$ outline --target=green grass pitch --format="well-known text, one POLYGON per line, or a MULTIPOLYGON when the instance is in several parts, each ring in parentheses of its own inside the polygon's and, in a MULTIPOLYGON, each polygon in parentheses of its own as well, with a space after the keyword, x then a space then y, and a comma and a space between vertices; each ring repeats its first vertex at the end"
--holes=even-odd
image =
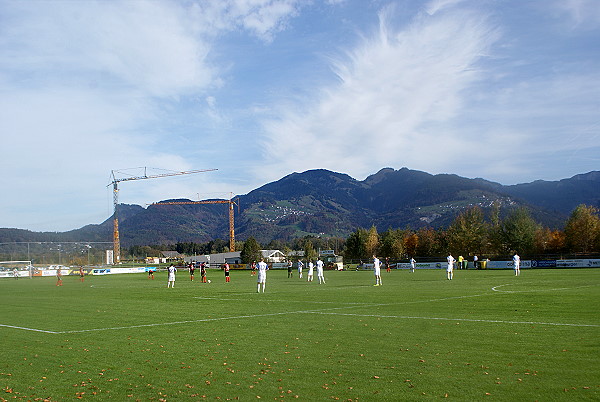
POLYGON ((110 400, 289 400, 421 400, 447 398, 458 400, 600 400, 600 269, 575 269, 571 270, 523 270, 518 278, 510 271, 455 271, 454 281, 447 281, 443 270, 382 272, 383 286, 375 288, 372 272, 325 272, 327 283, 323 285, 295 277, 288 279, 285 271, 269 271, 266 293, 256 293, 256 278, 247 271, 231 271, 231 282, 226 284, 222 272, 209 271, 210 284, 190 281, 186 271, 179 271, 175 288, 168 290, 164 271, 150 281, 145 274, 86 277, 83 283, 76 277, 65 277, 63 287, 55 287, 55 278, 0 279, 0 400, 66 400, 81 399, 110 400))

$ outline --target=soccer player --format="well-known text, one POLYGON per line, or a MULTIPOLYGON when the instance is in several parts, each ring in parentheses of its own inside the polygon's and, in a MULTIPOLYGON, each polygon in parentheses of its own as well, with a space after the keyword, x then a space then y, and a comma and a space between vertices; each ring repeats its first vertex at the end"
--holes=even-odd
POLYGON ((148 279, 150 279, 154 280, 154 271, 155 273, 154 268, 153 270, 152 268, 148 270, 148 279))
POLYGON ((513 263, 515 274, 515 276, 519 276, 520 274, 520 259, 519 255, 515 252, 513 256, 513 263))
POLYGON ((201 273, 202 281, 203 283, 207 283, 206 270, 206 264, 204 261, 201 265, 201 273))
POLYGON ((194 263, 190 263, 188 269, 189 267, 190 281, 194 281, 194 276, 195 268, 194 263))
POLYGON ((62 279, 62 275, 61 270, 59 267, 56 272, 57 280, 56 286, 62 286, 63 284, 62 279))
POLYGON ((312 282, 313 281, 314 265, 312 261, 309 261, 308 264, 308 271, 307 280, 308 282, 312 282))
POLYGON ((84 268, 80 266, 79 271, 80 277, 80 281, 83 282, 84 282, 84 274, 85 276, 83 269, 84 268))
POLYGON ((453 256, 449 253, 447 259, 447 278, 448 280, 452 280, 453 278, 453 268, 455 260, 453 256))
POLYGON ((380 272, 381 264, 380 260, 374 255, 373 254, 374 276, 375 274, 376 284, 373 286, 380 286, 382 285, 380 272))
POLYGON ((19 276, 18 269, 15 267, 13 270, 13 277, 18 280, 19 276))
POLYGON ((174 288, 175 281, 176 269, 174 265, 172 263, 168 268, 168 283, 167 287, 174 288))
POLYGON ((230 275, 229 277, 230 272, 230 268, 228 263, 226 262, 225 261, 224 268, 225 282, 230 282, 230 275))
POLYGON ((412 257, 411 256, 410 263, 410 267, 411 265, 410 272, 413 273, 414 273, 416 265, 416 260, 412 257))
POLYGON ((269 269, 267 264, 264 261, 264 259, 261 259, 259 263, 257 265, 258 272, 257 283, 257 292, 258 294, 261 290, 261 284, 262 286, 262 290, 263 294, 265 292, 266 282, 266 271, 269 269))
POLYGON ((391 272, 391 268, 389 260, 389 256, 388 258, 387 256, 385 260, 386 272, 391 272))
POLYGON ((324 273, 324 266, 323 261, 319 258, 316 263, 317 277, 318 275, 319 284, 325 284, 324 273))
POLYGON ((303 266, 303 264, 301 260, 298 260, 297 263, 298 274, 300 279, 302 278, 303 266))
POLYGON ((288 262, 288 278, 292 278, 293 276, 293 264, 291 260, 289 261, 288 262))

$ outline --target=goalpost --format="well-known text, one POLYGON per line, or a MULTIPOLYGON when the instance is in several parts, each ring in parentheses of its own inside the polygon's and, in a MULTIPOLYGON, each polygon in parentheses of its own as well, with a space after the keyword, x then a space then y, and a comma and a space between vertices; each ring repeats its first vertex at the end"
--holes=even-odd
POLYGON ((0 261, 0 278, 14 278, 16 279, 24 277, 28 277, 31 279, 33 275, 33 267, 30 261, 0 261))

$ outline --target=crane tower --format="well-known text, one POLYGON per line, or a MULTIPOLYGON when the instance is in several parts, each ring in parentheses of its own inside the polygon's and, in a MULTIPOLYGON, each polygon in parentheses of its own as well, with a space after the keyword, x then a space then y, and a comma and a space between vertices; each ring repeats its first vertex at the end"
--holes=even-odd
POLYGON ((234 252, 235 250, 234 218, 234 205, 240 205, 235 202, 232 197, 228 200, 214 200, 192 201, 170 201, 166 202, 154 203, 151 205, 181 205, 204 204, 229 204, 229 248, 230 252, 234 252))
POLYGON ((193 170, 189 171, 169 171, 166 173, 150 175, 147 174, 147 167, 137 169, 143 169, 143 174, 139 175, 130 175, 127 177, 117 178, 117 173, 125 174, 123 171, 111 170, 111 176, 113 180, 109 185, 113 185, 113 202, 114 206, 113 221, 113 255, 114 263, 120 263, 120 244, 118 214, 118 183, 126 181, 149 179, 174 176, 199 173, 218 170, 216 169, 193 170))

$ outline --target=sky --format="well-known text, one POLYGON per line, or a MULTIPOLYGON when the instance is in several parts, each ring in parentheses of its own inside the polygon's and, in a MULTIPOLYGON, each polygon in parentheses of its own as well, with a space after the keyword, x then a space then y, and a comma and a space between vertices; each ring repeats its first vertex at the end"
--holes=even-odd
POLYGON ((450 173, 471 178, 479 177, 507 185, 542 180, 557 180, 600 169, 600 8, 599 0, 119 0, 106 1, 0 0, 0 227, 59 232, 103 222, 113 214, 112 179, 184 171, 217 169, 200 173, 119 183, 119 203, 145 205, 175 197, 197 200, 238 196, 292 173, 326 168, 362 180, 385 167, 415 169, 433 174, 450 173))

